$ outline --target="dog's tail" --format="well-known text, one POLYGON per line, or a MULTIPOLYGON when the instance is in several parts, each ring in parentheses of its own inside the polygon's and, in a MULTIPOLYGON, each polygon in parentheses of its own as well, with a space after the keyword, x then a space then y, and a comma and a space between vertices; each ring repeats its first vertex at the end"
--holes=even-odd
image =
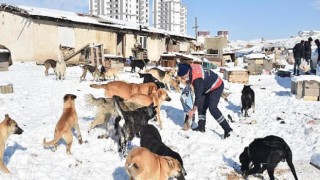
POLYGON ((48 142, 47 143, 46 138, 44 138, 43 143, 43 144, 45 147, 52 146, 55 144, 61 139, 62 135, 61 133, 52 140, 48 142))
POLYGON ((294 166, 292 162, 292 152, 289 146, 285 143, 286 147, 286 153, 287 151, 286 155, 286 159, 288 166, 289 166, 292 173, 295 179, 296 180, 298 180, 294 166))
POLYGON ((105 98, 96 98, 91 94, 86 94, 85 97, 85 101, 88 106, 99 106, 103 104, 105 104, 106 100, 105 98))
POLYGON ((99 89, 105 88, 105 84, 91 84, 90 87, 94 88, 99 89))
POLYGON ((121 118, 124 119, 123 113, 123 109, 121 107, 119 103, 121 103, 119 102, 124 100, 119 96, 114 95, 112 99, 113 99, 113 101, 115 108, 116 111, 121 118))

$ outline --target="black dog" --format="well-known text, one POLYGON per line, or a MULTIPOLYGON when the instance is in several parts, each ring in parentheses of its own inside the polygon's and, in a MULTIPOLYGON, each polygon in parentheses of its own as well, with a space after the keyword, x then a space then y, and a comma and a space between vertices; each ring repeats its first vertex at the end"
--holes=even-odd
POLYGON ((271 135, 264 138, 255 139, 248 147, 246 147, 239 157, 241 165, 241 171, 244 172, 246 176, 256 173, 263 173, 263 171, 267 169, 270 180, 274 180, 274 170, 277 165, 281 160, 284 161, 286 160, 296 180, 298 180, 292 160, 292 154, 291 150, 287 144, 282 138, 275 136, 271 135), (249 169, 250 162, 252 162, 254 166, 252 169, 249 169), (261 164, 263 165, 261 169, 261 164))
POLYGON ((151 60, 147 59, 136 59, 134 60, 131 61, 131 66, 132 70, 131 68, 131 73, 135 72, 135 68, 137 67, 142 70, 142 69, 146 67, 147 63, 151 60))
POLYGON ((243 116, 248 117, 248 111, 252 106, 253 110, 254 113, 255 109, 255 94, 253 90, 251 89, 250 85, 244 85, 242 92, 241 101, 242 103, 241 114, 243 114, 243 110, 245 111, 245 115, 243 116))
POLYGON ((151 74, 147 73, 138 73, 140 77, 140 78, 144 78, 143 83, 147 83, 152 82, 156 84, 158 88, 165 88, 165 87, 164 83, 160 82, 157 78, 153 77, 151 74))
POLYGON ((121 107, 119 102, 124 100, 121 97, 117 96, 113 96, 113 104, 114 102, 115 109, 118 114, 118 116, 115 121, 115 127, 117 135, 119 135, 119 152, 121 152, 125 157, 127 154, 127 142, 133 140, 135 134, 139 136, 139 134, 144 125, 148 124, 148 121, 152 119, 156 118, 156 107, 153 106, 153 103, 146 107, 142 107, 137 109, 133 111, 124 111, 121 107))
MULTIPOLYGON (((172 150, 163 143, 160 135, 159 132, 155 126, 147 124, 147 125, 144 126, 141 131, 140 146, 148 149, 152 152, 162 156, 169 156, 173 158, 178 160, 182 166, 183 167, 183 162, 181 156, 176 152, 172 150)), ((185 171, 184 168, 183 169, 183 171, 185 171)))

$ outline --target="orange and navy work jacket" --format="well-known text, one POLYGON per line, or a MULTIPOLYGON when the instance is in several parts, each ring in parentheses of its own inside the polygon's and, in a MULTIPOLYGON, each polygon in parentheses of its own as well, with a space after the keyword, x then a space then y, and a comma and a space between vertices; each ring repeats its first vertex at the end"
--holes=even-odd
POLYGON ((195 101, 194 105, 199 107, 203 102, 203 95, 213 91, 221 86, 223 83, 222 79, 215 73, 214 72, 210 70, 206 71, 205 72, 200 64, 191 64, 192 71, 190 72, 189 77, 190 81, 194 88, 195 92, 195 101))

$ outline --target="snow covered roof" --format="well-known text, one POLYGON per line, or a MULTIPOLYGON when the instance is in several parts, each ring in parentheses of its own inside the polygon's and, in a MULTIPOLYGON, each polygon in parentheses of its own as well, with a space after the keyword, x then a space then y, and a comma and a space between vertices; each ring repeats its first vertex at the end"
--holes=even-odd
POLYGON ((105 16, 95 16, 87 14, 82 14, 73 12, 51 9, 34 7, 24 6, 15 6, 7 4, 1 3, 0 6, 0 10, 2 10, 23 16, 32 18, 32 16, 45 17, 64 20, 68 20, 74 22, 89 24, 108 27, 112 27, 121 29, 140 30, 144 32, 149 32, 168 35, 175 36, 192 39, 196 39, 193 37, 181 34, 174 32, 154 28, 128 21, 125 21, 109 18, 105 16))
POLYGON ((320 82, 320 76, 316 75, 302 75, 300 76, 296 76, 291 79, 291 80, 295 82, 300 81, 310 80, 314 80, 320 82))
POLYGON ((9 53, 11 52, 7 49, 0 49, 0 53, 9 53))
POLYGON ((246 55, 244 56, 248 59, 261 59, 266 58, 266 55, 265 54, 257 53, 253 53, 251 54, 246 55))

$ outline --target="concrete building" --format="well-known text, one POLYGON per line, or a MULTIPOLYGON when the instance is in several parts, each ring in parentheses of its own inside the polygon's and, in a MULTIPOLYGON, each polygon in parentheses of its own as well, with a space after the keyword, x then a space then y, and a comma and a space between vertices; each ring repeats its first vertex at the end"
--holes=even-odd
MULTIPOLYGON (((121 55, 124 59, 134 55, 134 49, 137 44, 143 45, 143 50, 147 53, 147 57, 152 61, 158 61, 162 53, 167 52, 168 47, 172 41, 182 44, 189 45, 194 38, 162 30, 151 28, 145 29, 136 24, 136 26, 129 25, 124 21, 103 18, 98 16, 94 16, 64 11, 49 9, 23 6, 23 7, 4 4, 0 4, 0 30, 1 38, 0 47, 10 53, 12 61, 34 61, 42 63, 47 59, 52 59, 56 60, 59 52, 59 45, 67 47, 73 48, 77 51, 89 43, 101 46, 102 52, 106 54, 121 55)), ((78 63, 80 54, 67 61, 78 63)))
POLYGON ((227 37, 225 38, 229 39, 229 31, 225 30, 221 30, 217 32, 217 36, 220 37, 227 37))
POLYGON ((187 34, 187 7, 181 4, 181 0, 154 0, 153 9, 153 26, 156 28, 174 32, 182 34, 187 34))
POLYGON ((127 21, 129 21, 144 25, 149 26, 149 0, 89 0, 89 10, 90 14, 95 15, 103 15, 112 18, 127 21))

